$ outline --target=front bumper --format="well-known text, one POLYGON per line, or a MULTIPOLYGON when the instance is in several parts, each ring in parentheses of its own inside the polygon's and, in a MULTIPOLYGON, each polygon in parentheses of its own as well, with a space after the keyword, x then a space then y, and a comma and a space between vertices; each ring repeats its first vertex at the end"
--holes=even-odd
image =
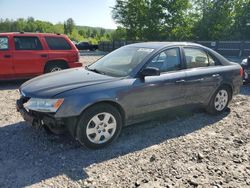
POLYGON ((24 120, 32 125, 37 126, 41 126, 46 125, 54 127, 61 127, 63 126, 63 122, 59 119, 54 118, 54 114, 52 113, 45 113, 33 111, 29 110, 31 111, 26 110, 23 105, 25 103, 28 101, 28 98, 23 97, 16 101, 16 108, 19 113, 20 111, 20 113, 24 120))
POLYGON ((34 127, 38 128, 42 127, 57 130, 61 129, 61 130, 66 128, 73 137, 75 137, 76 131, 77 119, 76 117, 64 118, 56 118, 54 117, 55 113, 47 113, 32 111, 28 111, 24 108, 23 104, 27 102, 30 99, 26 97, 21 97, 20 99, 16 101, 16 108, 18 112, 20 112, 21 115, 25 121, 34 127))

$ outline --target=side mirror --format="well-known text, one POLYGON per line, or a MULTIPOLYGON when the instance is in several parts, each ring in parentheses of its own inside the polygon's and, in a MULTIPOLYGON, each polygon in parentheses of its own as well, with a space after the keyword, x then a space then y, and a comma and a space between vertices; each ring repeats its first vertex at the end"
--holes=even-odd
POLYGON ((159 76, 160 74, 160 70, 158 68, 152 67, 146 67, 148 68, 144 68, 141 72, 141 76, 145 77, 148 76, 159 76))

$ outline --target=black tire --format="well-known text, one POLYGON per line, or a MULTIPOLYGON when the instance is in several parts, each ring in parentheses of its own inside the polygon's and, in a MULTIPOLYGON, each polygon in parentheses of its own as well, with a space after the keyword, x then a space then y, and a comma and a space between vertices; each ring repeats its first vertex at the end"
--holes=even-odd
MULTIPOLYGON (((76 134, 76 138, 80 143, 88 148, 93 149, 97 149, 102 148, 106 146, 116 139, 119 135, 121 131, 122 127, 122 118, 120 113, 114 106, 107 104, 97 104, 84 111, 79 120, 77 126, 76 134), (97 128, 99 127, 101 123, 97 125, 94 121, 91 121, 92 119, 93 118, 99 114, 101 114, 97 117, 101 119, 102 114, 103 113, 112 114, 112 116, 111 120, 112 122, 114 117, 116 124, 116 130, 112 129, 106 130, 105 131, 109 134, 112 135, 108 140, 102 143, 95 143, 90 139, 94 139, 96 137, 101 134, 105 134, 103 133, 102 132, 103 130, 99 133, 96 131, 101 131, 97 128), (89 131, 89 129, 90 125, 96 132, 96 133, 91 133, 93 138, 89 135, 91 134, 87 135, 87 127, 89 131)), ((99 142, 102 142, 101 138, 105 138, 103 140, 107 139, 103 135, 99 138, 99 142)), ((104 119, 105 115, 102 120, 102 124, 104 124, 104 119)), ((105 129, 104 126, 106 125, 103 125, 103 129, 105 129)))
POLYGON ((216 91, 212 97, 207 107, 206 108, 206 109, 208 113, 214 115, 218 115, 224 112, 228 107, 228 105, 230 101, 232 98, 232 92, 230 88, 226 86, 221 86, 220 88, 216 90, 216 91), (223 104, 225 104, 225 105, 221 105, 221 107, 223 106, 223 108, 218 110, 218 108, 216 108, 215 101, 216 103, 218 93, 222 92, 220 91, 225 91, 227 94, 227 102, 223 104))
POLYGON ((55 63, 49 63, 51 64, 47 64, 45 68, 45 73, 49 73, 59 71, 67 68, 67 66, 63 64, 55 63))
POLYGON ((250 82, 250 77, 249 79, 250 74, 249 76, 248 74, 244 69, 244 75, 243 76, 244 80, 244 84, 249 84, 250 82))

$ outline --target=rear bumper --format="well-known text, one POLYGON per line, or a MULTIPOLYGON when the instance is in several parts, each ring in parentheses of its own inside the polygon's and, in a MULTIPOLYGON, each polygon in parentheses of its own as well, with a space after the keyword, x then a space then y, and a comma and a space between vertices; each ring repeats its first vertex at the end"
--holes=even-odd
POLYGON ((78 62, 74 62, 72 63, 68 63, 69 67, 69 68, 73 68, 82 67, 82 63, 78 62))

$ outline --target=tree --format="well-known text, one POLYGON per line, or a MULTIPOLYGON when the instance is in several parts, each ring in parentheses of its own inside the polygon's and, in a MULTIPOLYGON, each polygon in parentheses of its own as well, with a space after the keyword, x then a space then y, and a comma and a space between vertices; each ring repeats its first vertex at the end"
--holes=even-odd
POLYGON ((250 1, 248 0, 237 0, 235 4, 235 21, 233 26, 234 38, 236 39, 245 40, 250 39, 250 10, 250 1))
POLYGON ((67 34, 72 34, 74 27, 75 29, 75 24, 73 19, 71 18, 70 18, 65 21, 67 22, 64 22, 64 33, 67 34))
POLYGON ((188 25, 185 19, 187 15, 187 11, 189 7, 189 0, 168 0, 170 1, 162 0, 117 0, 112 12, 113 14, 113 18, 115 21, 126 29, 127 37, 128 39, 137 40, 163 40, 175 38, 179 36, 179 32, 183 27, 188 25))
POLYGON ((235 0, 204 0, 198 4, 199 8, 200 8, 201 16, 200 20, 197 22, 195 27, 194 32, 198 39, 203 40, 223 40, 230 39, 230 36, 232 36, 232 27, 234 19, 234 8, 235 0))

